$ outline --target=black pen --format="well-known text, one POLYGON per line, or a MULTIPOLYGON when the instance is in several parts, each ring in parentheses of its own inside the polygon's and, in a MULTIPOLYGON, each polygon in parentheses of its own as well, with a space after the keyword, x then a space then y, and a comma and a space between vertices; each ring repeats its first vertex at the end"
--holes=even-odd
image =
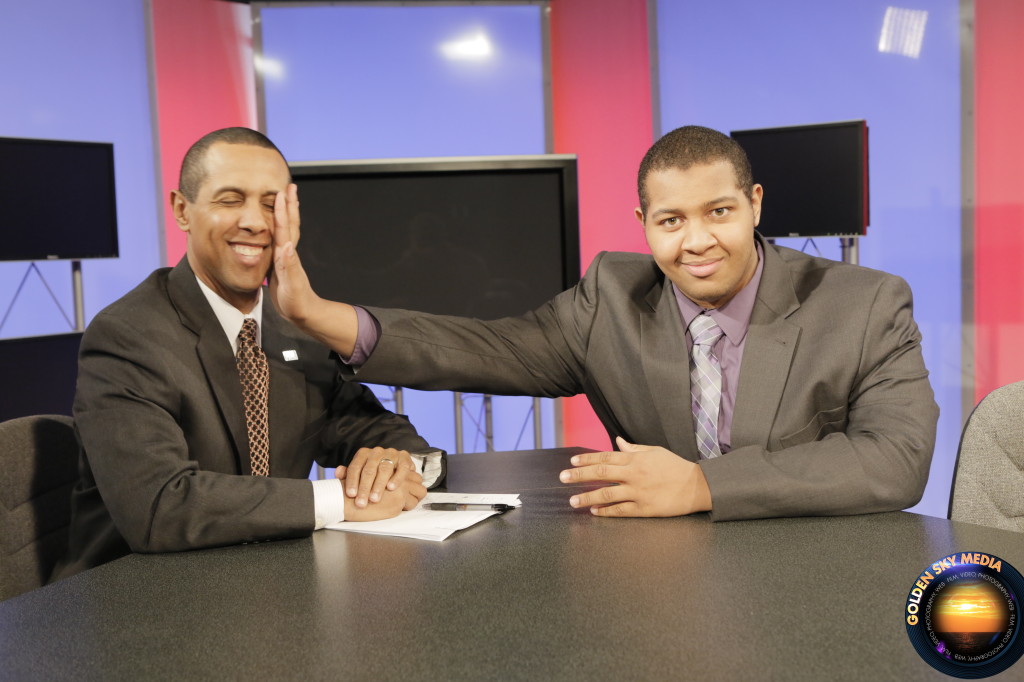
POLYGON ((514 509, 515 507, 505 504, 482 504, 460 503, 426 503, 424 508, 436 511, 495 511, 501 513, 514 509))

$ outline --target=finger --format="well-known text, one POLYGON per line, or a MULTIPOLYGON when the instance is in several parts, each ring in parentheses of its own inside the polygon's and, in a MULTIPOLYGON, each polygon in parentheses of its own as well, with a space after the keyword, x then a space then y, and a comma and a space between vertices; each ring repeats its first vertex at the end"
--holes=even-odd
POLYGON ((334 474, 336 478, 343 481, 347 475, 347 467, 343 466, 338 466, 335 470, 334 474))
POLYGON ((627 465, 631 462, 630 458, 619 453, 592 453, 596 454, 609 455, 608 457, 594 458, 587 460, 573 458, 572 462, 578 466, 560 472, 559 478, 562 483, 570 484, 600 481, 609 481, 620 482, 624 481, 627 474, 627 465))
POLYGON ((288 266, 293 261, 295 252, 293 244, 289 242, 283 245, 276 247, 273 254, 274 266, 272 276, 276 277, 283 273, 286 275, 288 274, 288 266))
POLYGON ((425 497, 427 490, 422 484, 411 484, 406 486, 405 491, 406 500, 404 508, 405 510, 411 509, 417 506, 421 500, 425 497))
POLYGON ((594 482, 621 482, 624 478, 624 467, 618 465, 602 464, 583 466, 562 471, 559 476, 561 483, 574 484, 594 482))
POLYGON ((627 502, 634 502, 631 487, 620 485, 613 485, 586 492, 573 495, 568 502, 573 508, 596 507, 605 507, 627 502))
POLYGON ((397 463, 393 474, 389 480, 385 481, 387 490, 396 490, 405 483, 414 466, 411 462, 411 457, 407 452, 390 450, 388 451, 394 454, 388 455, 397 463))
POLYGON ((640 506, 635 502, 630 500, 618 504, 603 506, 592 506, 590 509, 591 514, 595 516, 614 517, 631 517, 646 516, 641 511, 640 506))
POLYGON ((279 192, 275 195, 274 206, 274 222, 273 239, 275 246, 282 247, 286 244, 292 241, 292 234, 289 219, 288 196, 287 192, 279 192))
POLYGON ((289 185, 287 192, 287 209, 290 231, 290 236, 294 247, 297 247, 300 237, 300 218, 299 203, 297 189, 297 185, 293 183, 289 185))
POLYGON ((396 452, 389 450, 384 452, 379 464, 377 474, 373 481, 370 489, 369 498, 370 502, 377 502, 381 499, 386 487, 390 490, 396 490, 397 486, 393 488, 391 485, 397 478, 400 481, 404 480, 405 475, 408 471, 398 466, 397 460, 399 456, 396 452))
POLYGON ((631 456, 627 453, 612 451, 607 451, 603 452, 594 452, 578 454, 573 456, 570 461, 573 466, 583 466, 601 464, 623 465, 627 463, 631 460, 631 456))
POLYGON ((364 468, 372 451, 367 448, 360 448, 350 462, 347 468, 346 483, 346 494, 351 498, 356 497, 358 490, 358 485, 364 468))
POLYGON ((420 481, 407 483, 407 489, 418 501, 424 499, 428 491, 428 490, 420 481))
POLYGON ((380 501, 380 494, 386 481, 391 477, 395 465, 392 459, 386 457, 381 448, 375 448, 373 457, 369 461, 360 474, 356 499, 357 506, 363 506, 370 501, 375 502, 380 501), (375 492, 373 492, 373 487, 378 478, 384 479, 375 492))
POLYGON ((620 451, 634 451, 640 449, 639 446, 629 442, 620 436, 617 436, 615 439, 620 451))

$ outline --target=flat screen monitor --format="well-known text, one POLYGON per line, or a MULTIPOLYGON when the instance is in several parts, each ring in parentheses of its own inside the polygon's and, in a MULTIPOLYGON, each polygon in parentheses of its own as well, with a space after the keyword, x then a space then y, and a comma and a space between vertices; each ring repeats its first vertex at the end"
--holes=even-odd
POLYGON ((863 119, 811 125, 732 131, 731 136, 744 148, 751 162, 754 182, 763 185, 764 195, 759 231, 766 237, 865 236, 869 222, 869 189, 867 125, 863 119))
POLYGON ((0 221, 4 236, 0 243, 0 261, 27 261, 118 257, 118 250, 113 145, 109 143, 82 142, 0 137, 0 204, 4 207, 0 221))
POLYGON ((78 332, 31 337, 0 339, 0 422, 18 417, 42 414, 57 414, 71 416, 77 378, 78 354, 82 333, 78 332))
POLYGON ((347 302, 489 319, 521 314, 536 307, 579 281, 578 210, 576 159, 573 155, 546 155, 334 162, 299 162, 290 166, 299 189, 302 223, 299 251, 314 288, 324 297, 347 302))

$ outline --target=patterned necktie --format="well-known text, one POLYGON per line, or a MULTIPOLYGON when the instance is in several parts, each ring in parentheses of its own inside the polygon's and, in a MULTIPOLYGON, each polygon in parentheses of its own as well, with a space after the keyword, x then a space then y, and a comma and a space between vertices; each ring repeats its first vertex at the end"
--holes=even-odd
POLYGON ((718 437, 718 420, 721 397, 721 370, 718 360, 711 352, 714 344, 724 332, 708 314, 698 314, 688 327, 693 341, 690 372, 691 384, 692 408, 697 445, 701 457, 705 459, 720 456, 721 452, 718 437))
POLYGON ((254 319, 246 318, 237 338, 238 349, 236 359, 241 381, 244 405, 250 450, 252 476, 269 476, 268 396, 269 392, 269 369, 266 355, 257 343, 256 336, 257 327, 254 319))

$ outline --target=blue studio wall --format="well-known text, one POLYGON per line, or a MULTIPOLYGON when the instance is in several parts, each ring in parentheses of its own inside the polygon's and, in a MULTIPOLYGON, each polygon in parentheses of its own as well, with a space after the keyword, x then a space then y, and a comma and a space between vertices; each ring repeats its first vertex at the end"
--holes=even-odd
POLYGON ((267 132, 293 161, 544 153, 543 66, 539 6, 334 7, 266 8, 261 10, 267 132))
MULTIPOLYGON (((657 0, 657 15, 662 133, 684 124, 699 124, 725 131, 866 118, 869 128, 871 225, 860 245, 860 264, 900 275, 908 281, 915 295, 915 317, 922 331, 925 360, 941 411, 936 449, 925 499, 913 510, 945 517, 961 424, 960 83, 959 3, 955 0, 914 0, 896 8, 881 0, 845 0, 825 3, 814 0, 788 0, 782 3, 729 0, 707 3, 678 0, 657 0)), ((814 245, 827 257, 839 259, 838 238, 818 238, 814 245)), ((771 187, 765 187, 764 212, 772 211, 771 187)), ((802 248, 802 240, 779 240, 794 248, 802 248)))
MULTIPOLYGON (((120 258, 82 261, 86 320, 130 289, 162 263, 157 213, 144 4, 138 0, 108 0, 98 3, 81 0, 42 0, 35 2, 5 3, 0 10, 0 64, 0 136, 112 142, 114 146, 120 258)), ((28 262, 0 262, 0 316, 10 311, 0 331, 0 337, 28 336, 70 331, 74 317, 70 264, 65 261, 37 263, 44 280, 29 270, 28 262), (46 291, 49 284, 58 302, 46 291), (21 295, 14 295, 24 280, 21 295)), ((61 201, 61 188, 54 187, 54 201, 61 201)), ((19 226, 3 225, 5 231, 19 226)))
MULTIPOLYGON (((278 7, 261 9, 266 131, 292 161, 347 159, 526 154, 545 153, 544 74, 541 11, 538 5, 508 6, 365 6, 278 7)), ((452 394, 404 390, 404 411, 431 444, 455 451, 455 423, 452 394)), ((494 445, 497 451, 534 446, 528 416, 532 401, 526 397, 494 397, 494 445)), ((482 397, 467 396, 463 427, 465 451, 484 451, 482 397)), ((544 400, 542 409, 545 447, 554 446, 553 401, 544 400)), ((386 387, 372 387, 386 401, 392 396, 386 387)))

